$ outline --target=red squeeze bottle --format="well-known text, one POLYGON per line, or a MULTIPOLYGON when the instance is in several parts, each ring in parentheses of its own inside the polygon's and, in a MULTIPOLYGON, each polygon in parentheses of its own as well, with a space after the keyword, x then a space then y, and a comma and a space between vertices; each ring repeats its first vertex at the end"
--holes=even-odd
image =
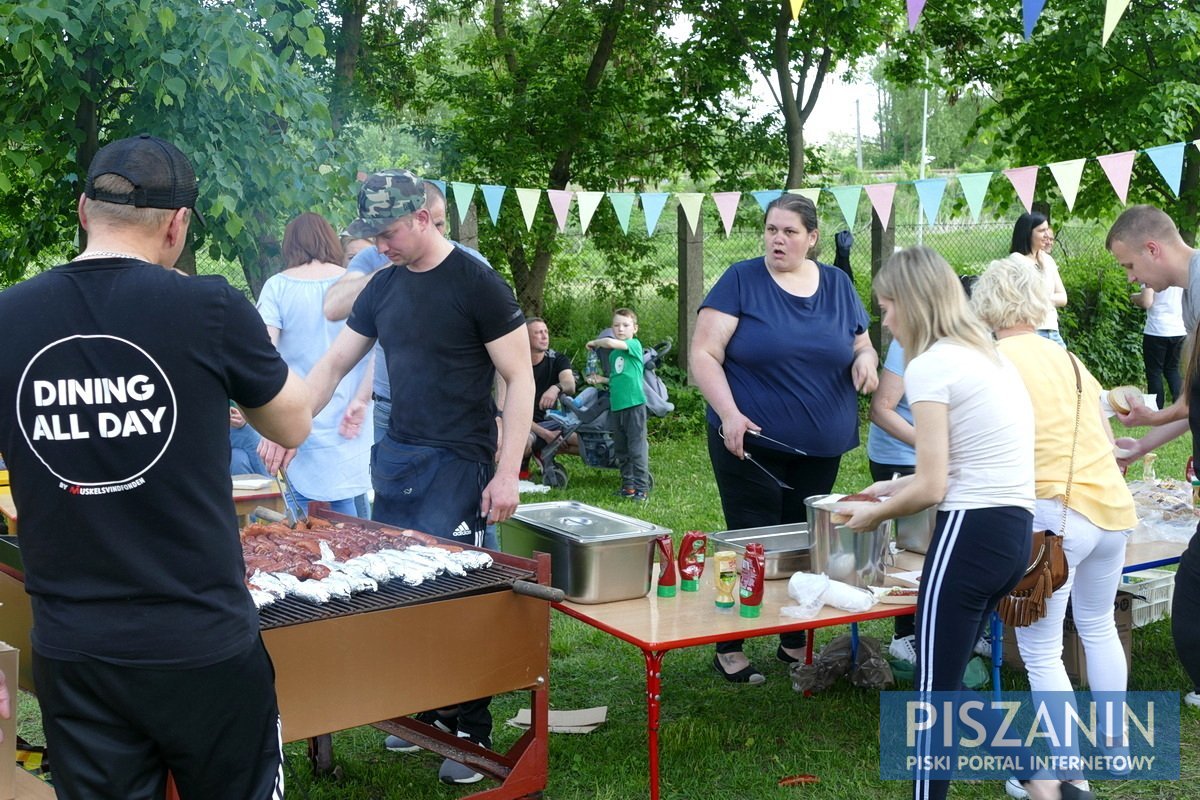
POLYGON ((764 591, 765 569, 765 553, 762 543, 748 543, 741 560, 739 593, 740 603, 739 613, 741 617, 754 618, 759 617, 764 591))
POLYGON ((703 573, 707 546, 707 535, 701 531, 687 531, 681 543, 678 558, 678 566, 682 590, 692 592, 698 591, 700 579, 703 573))
POLYGON ((663 534, 655 538, 659 551, 660 572, 657 587, 657 596, 662 597, 674 597, 676 593, 676 573, 674 559, 673 544, 670 534, 663 534))

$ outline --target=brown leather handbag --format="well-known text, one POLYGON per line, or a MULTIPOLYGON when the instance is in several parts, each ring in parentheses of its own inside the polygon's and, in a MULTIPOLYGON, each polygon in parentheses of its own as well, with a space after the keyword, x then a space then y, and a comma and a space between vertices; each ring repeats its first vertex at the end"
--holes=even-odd
POLYGON ((997 611, 1004 625, 1012 627, 1026 627, 1043 618, 1047 612, 1047 602, 1053 592, 1061 588, 1068 578, 1069 570, 1063 546, 1078 434, 1082 395, 1081 375, 1074 355, 1068 354, 1075 372, 1077 392, 1077 405, 1068 479, 1065 491, 1060 531, 1034 531, 1032 539, 1032 551, 1028 566, 1019 582, 999 603, 997 611))

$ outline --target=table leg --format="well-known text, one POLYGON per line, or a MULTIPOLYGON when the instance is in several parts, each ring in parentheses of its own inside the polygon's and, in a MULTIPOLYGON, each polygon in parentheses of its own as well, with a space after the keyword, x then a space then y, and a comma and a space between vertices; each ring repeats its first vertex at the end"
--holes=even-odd
POLYGON ((646 665, 647 714, 650 796, 651 800, 659 800, 659 761, 658 732, 660 717, 662 679, 662 662, 665 652, 645 650, 644 654, 646 665))

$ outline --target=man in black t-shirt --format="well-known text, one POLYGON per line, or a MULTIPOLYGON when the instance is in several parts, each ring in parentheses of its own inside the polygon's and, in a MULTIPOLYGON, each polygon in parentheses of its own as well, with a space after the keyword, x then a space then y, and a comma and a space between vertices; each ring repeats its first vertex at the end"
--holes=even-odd
MULTIPOLYGON (((553 417, 547 416, 547 411, 556 407, 563 395, 572 396, 576 390, 575 379, 570 358, 548 347, 550 339, 547 323, 539 317, 527 319, 526 326, 528 331, 535 386, 536 403, 533 414, 533 422, 526 445, 525 455, 526 459, 533 453, 539 453, 548 444, 554 441, 562 427, 561 422, 553 417)), ((578 437, 573 433, 559 452, 578 453, 578 437)))
POLYGON ((172 269, 184 245, 198 190, 191 166, 180 150, 162 140, 144 135, 108 144, 94 156, 78 206, 79 223, 88 232, 88 246, 75 260, 0 292, 0 439, 21 521, 20 550, 33 612, 33 670, 47 743, 54 756, 54 783, 60 796, 121 799, 162 797, 169 769, 182 796, 257 799, 282 796, 281 741, 272 667, 259 633, 258 616, 247 589, 230 479, 229 400, 238 402, 247 421, 277 441, 298 446, 311 426, 309 392, 274 351, 254 307, 221 277, 190 277, 172 269))
MULTIPOLYGON (((455 541, 479 545, 486 525, 510 518, 518 503, 518 469, 532 417, 534 387, 523 316, 510 287, 489 267, 451 244, 434 226, 421 179, 406 170, 391 170, 370 176, 358 194, 359 219, 348 228, 351 236, 374 237, 378 250, 395 264, 376 272, 355 301, 347 325, 307 377, 316 413, 326 404, 339 380, 379 340, 390 376, 392 409, 387 433, 372 453, 372 479, 375 491, 373 519, 455 541), (507 386, 498 457, 495 407, 491 392, 497 373, 507 386)), ((490 697, 460 704, 456 718, 458 735, 489 747, 491 730, 490 697)), ((447 783, 472 783, 483 777, 468 766, 447 759, 438 775, 447 783)))

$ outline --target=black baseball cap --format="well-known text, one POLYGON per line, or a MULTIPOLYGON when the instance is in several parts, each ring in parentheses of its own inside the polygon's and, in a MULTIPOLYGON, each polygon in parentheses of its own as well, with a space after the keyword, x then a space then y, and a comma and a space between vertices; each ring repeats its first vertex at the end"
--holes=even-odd
POLYGON ((89 167, 84 193, 89 199, 134 207, 168 209, 189 208, 203 225, 203 219, 194 207, 198 196, 198 183, 193 169, 187 157, 174 145, 160 138, 144 134, 111 142, 97 152, 89 167), (107 174, 115 174, 129 181, 134 187, 130 193, 119 193, 97 189, 94 184, 95 178, 107 174))

